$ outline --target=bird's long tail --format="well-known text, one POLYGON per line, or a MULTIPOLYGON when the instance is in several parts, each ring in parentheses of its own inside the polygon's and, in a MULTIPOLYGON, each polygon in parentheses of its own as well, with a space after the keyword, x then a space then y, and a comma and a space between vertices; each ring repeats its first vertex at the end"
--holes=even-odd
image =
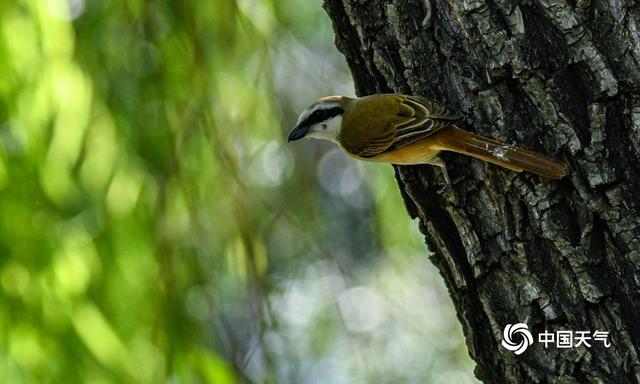
POLYGON ((504 143, 469 132, 453 126, 449 128, 441 130, 437 135, 443 150, 451 151, 471 156, 492 163, 517 172, 526 171, 548 178, 555 179, 560 179, 566 175, 565 165, 539 153, 504 143))

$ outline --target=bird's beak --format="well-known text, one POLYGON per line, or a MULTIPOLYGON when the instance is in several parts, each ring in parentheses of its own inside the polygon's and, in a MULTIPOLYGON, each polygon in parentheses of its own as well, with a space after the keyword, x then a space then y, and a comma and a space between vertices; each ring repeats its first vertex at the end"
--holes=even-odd
POLYGON ((288 138, 288 142, 298 140, 306 136, 309 131, 310 127, 308 126, 297 126, 289 133, 288 138))

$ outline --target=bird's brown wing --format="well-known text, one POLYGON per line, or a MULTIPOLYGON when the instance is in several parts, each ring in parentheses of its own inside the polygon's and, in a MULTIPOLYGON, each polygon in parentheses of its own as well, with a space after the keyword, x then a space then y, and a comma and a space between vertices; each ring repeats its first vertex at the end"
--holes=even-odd
POLYGON ((448 126, 454 121, 460 119, 461 115, 453 111, 441 103, 419 96, 406 96, 401 103, 403 110, 410 111, 411 115, 409 119, 399 119, 396 123, 395 136, 390 147, 395 148, 406 146, 431 135, 443 128, 448 126))
MULTIPOLYGON (((363 127, 363 132, 353 132, 353 135, 345 135, 342 140, 346 150, 356 156, 366 158, 374 157, 391 150, 411 144, 433 134, 443 128, 448 126, 454 121, 459 119, 460 115, 454 112, 441 103, 419 96, 391 95, 384 95, 384 97, 394 97, 397 108, 391 115, 377 116, 361 116, 357 125, 363 127), (369 140, 362 140, 365 136, 369 140)), ((387 101, 380 105, 380 109, 388 109, 391 104, 387 101)))

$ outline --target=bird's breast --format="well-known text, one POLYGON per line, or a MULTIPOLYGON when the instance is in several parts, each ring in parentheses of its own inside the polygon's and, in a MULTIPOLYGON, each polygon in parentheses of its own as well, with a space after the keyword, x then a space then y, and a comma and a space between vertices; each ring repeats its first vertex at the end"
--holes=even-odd
POLYGON ((424 139, 400 148, 389 150, 371 158, 365 159, 370 161, 383 162, 400 165, 426 164, 430 162, 434 157, 438 155, 441 149, 434 140, 424 139))

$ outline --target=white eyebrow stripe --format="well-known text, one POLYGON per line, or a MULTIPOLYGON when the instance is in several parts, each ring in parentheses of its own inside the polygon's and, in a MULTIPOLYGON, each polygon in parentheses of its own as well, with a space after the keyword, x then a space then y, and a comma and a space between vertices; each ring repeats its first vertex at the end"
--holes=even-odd
POLYGON ((328 110, 334 108, 342 108, 340 104, 338 103, 333 102, 329 103, 323 103, 316 105, 311 108, 309 108, 309 107, 302 112, 298 119, 296 124, 299 124, 305 120, 308 119, 311 114, 316 111, 321 110, 328 110))
POLYGON ((344 111, 341 105, 336 103, 328 103, 315 106, 311 109, 305 110, 301 115, 297 123, 299 126, 300 124, 313 125, 318 124, 324 121, 328 121, 338 115, 342 114, 344 111))
POLYGON ((317 105, 315 109, 314 107, 314 110, 325 110, 335 108, 341 108, 341 105, 337 103, 324 103, 317 105))

